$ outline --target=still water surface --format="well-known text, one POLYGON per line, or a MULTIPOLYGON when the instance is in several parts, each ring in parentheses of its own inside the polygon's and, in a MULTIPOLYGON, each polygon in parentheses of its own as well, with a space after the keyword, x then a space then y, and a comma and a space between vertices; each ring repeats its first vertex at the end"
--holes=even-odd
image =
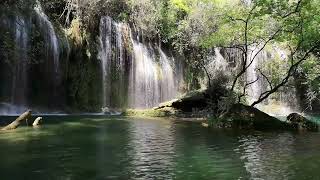
POLYGON ((272 180, 281 179, 320 179, 320 133, 263 132, 238 132, 222 130, 209 130, 194 123, 159 119, 155 120, 118 118, 110 118, 95 116, 74 116, 56 117, 45 117, 46 124, 41 128, 22 127, 12 132, 0 132, 0 164, 1 180, 52 180, 125 179, 181 179, 185 180, 192 179, 268 179, 272 180))

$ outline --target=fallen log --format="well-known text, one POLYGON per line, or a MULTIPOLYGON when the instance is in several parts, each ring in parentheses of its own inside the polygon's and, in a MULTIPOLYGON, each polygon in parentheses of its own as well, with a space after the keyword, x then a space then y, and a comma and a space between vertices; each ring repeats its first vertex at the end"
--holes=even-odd
POLYGON ((11 130, 15 129, 20 125, 22 121, 26 121, 27 123, 28 119, 32 118, 31 117, 31 110, 29 110, 27 111, 21 115, 14 121, 5 127, 0 130, 11 130))

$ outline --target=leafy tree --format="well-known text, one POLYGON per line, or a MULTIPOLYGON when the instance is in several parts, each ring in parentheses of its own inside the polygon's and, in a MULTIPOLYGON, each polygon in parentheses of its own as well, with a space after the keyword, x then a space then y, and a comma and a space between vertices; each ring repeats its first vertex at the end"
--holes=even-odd
MULTIPOLYGON (((226 48, 234 48, 239 49, 242 53, 242 59, 240 59, 240 69, 232 82, 231 91, 234 91, 239 80, 243 76, 259 54, 265 49, 267 45, 279 42, 285 43, 291 52, 289 56, 290 60, 290 67, 282 80, 274 85, 260 95, 259 99, 252 104, 253 106, 263 101, 286 84, 296 71, 301 62, 305 61, 316 50, 319 45, 319 37, 318 32, 314 31, 314 25, 318 26, 320 21, 316 18, 312 18, 317 12, 316 1, 305 0, 293 1, 278 1, 255 0, 250 2, 244 3, 239 1, 236 8, 228 4, 222 7, 224 13, 220 19, 217 31, 202 40, 204 47, 219 46, 226 48)), ((243 92, 239 97, 239 102, 246 94, 246 88, 256 82, 256 80, 244 85, 243 92)), ((266 75, 262 74, 263 77, 270 81, 266 75)))

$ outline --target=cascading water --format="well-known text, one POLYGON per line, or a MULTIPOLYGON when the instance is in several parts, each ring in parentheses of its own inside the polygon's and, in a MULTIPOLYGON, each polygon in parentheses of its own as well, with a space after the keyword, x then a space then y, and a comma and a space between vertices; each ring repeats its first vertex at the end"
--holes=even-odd
POLYGON ((16 114, 20 113, 26 109, 25 107, 28 103, 27 95, 28 83, 28 65, 29 61, 28 52, 30 44, 29 34, 31 29, 30 23, 32 19, 26 18, 22 16, 17 16, 11 19, 7 17, 3 17, 3 21, 1 22, 3 26, 9 28, 13 38, 14 45, 13 49, 9 49, 14 51, 13 56, 9 56, 11 65, 7 68, 11 69, 6 73, 10 73, 10 76, 4 80, 8 79, 8 83, 11 88, 7 95, 7 96, 11 98, 6 98, 5 97, 6 101, 0 102, 0 114, 16 114))
POLYGON ((248 99, 249 103, 250 104, 259 99, 259 97, 265 90, 263 86, 263 82, 264 80, 260 73, 258 69, 262 67, 259 66, 272 57, 268 57, 268 53, 265 51, 261 51, 255 58, 252 62, 252 64, 250 61, 257 52, 256 48, 251 50, 252 52, 249 56, 249 61, 248 59, 247 65, 251 64, 247 70, 246 75, 247 77, 246 82, 248 83, 252 83, 247 89, 249 97, 248 99))
POLYGON ((131 71, 130 76, 130 86, 129 93, 130 101, 129 106, 133 108, 140 108, 140 109, 153 107, 159 105, 159 103, 167 101, 172 99, 176 97, 179 93, 178 89, 180 81, 181 75, 178 73, 181 73, 179 65, 175 64, 175 59, 167 56, 159 46, 155 48, 151 45, 147 46, 137 40, 131 39, 133 47, 133 59, 131 71))
MULTIPOLYGON (((39 2, 34 9, 28 9, 28 11, 19 13, 14 17, 4 15, 1 22, 4 26, 4 30, 9 34, 7 37, 11 38, 14 43, 14 48, 11 49, 14 56, 8 56, 8 62, 0 62, 4 65, 10 67, 10 71, 6 73, 10 73, 10 77, 6 78, 5 87, 9 84, 11 87, 11 92, 2 94, 2 98, 0 104, 0 114, 6 115, 11 114, 17 114, 21 113, 31 106, 43 107, 51 105, 58 99, 59 95, 58 89, 60 85, 61 73, 59 58, 60 60, 60 46, 58 37, 54 29, 53 25, 43 11, 39 2), (37 93, 48 93, 51 97, 42 97, 45 100, 38 104, 34 102, 34 97, 39 95, 34 95, 34 90, 36 89, 37 93), (37 45, 43 42, 45 46, 40 49, 35 49, 37 45), (35 82, 33 78, 41 75, 35 82), (38 39, 33 39, 36 35, 38 39), (6 97, 10 95, 10 99, 6 97)), ((41 97, 36 97, 40 99, 41 97)))
POLYGON ((100 21, 100 49, 99 56, 101 60, 102 64, 102 73, 103 87, 102 85, 103 93, 103 107, 111 106, 110 105, 110 96, 109 96, 111 84, 109 81, 110 72, 111 66, 111 56, 112 52, 111 45, 112 25, 112 19, 108 17, 102 17, 100 21))
POLYGON ((59 43, 58 38, 55 32, 55 30, 51 22, 48 17, 44 12, 39 2, 35 8, 35 11, 38 17, 42 31, 43 34, 45 39, 45 42, 47 42, 46 53, 47 57, 51 57, 54 63, 54 71, 57 76, 59 75, 60 67, 59 69, 60 64, 59 59, 60 54, 59 47, 59 43))
POLYGON ((61 97, 61 88, 62 74, 60 64, 60 56, 63 49, 68 49, 68 45, 63 44, 69 42, 61 41, 60 43, 58 36, 52 23, 44 12, 42 8, 40 3, 38 2, 34 9, 36 13, 37 26, 39 27, 39 32, 40 32, 45 44, 43 51, 45 60, 44 66, 45 70, 46 81, 51 81, 51 83, 44 83, 42 88, 46 89, 49 93, 47 99, 46 106, 49 108, 55 108, 61 105, 61 101, 60 103, 61 97))
POLYGON ((144 108, 151 107, 155 105, 160 102, 161 98, 160 93, 160 68, 155 61, 155 55, 152 49, 148 49, 148 47, 143 44, 139 42, 133 41, 133 54, 134 52, 133 61, 133 67, 132 72, 130 79, 130 84, 131 90, 129 93, 129 98, 131 96, 130 107, 139 108, 144 108))
POLYGON ((161 79, 161 90, 160 88, 161 94, 161 98, 163 98, 161 101, 169 100, 173 98, 174 98, 178 93, 179 95, 177 83, 178 85, 177 78, 180 78, 174 76, 178 73, 175 73, 175 69, 172 68, 178 66, 173 65, 174 61, 174 59, 167 56, 166 55, 161 48, 162 47, 159 47, 160 57, 160 63, 162 72, 161 73, 162 78, 161 79))
POLYGON ((101 61, 103 86, 103 107, 122 107, 127 106, 133 108, 149 108, 155 106, 164 101, 170 100, 178 95, 178 87, 181 75, 177 74, 182 72, 176 66, 173 58, 168 57, 159 46, 146 45, 132 38, 130 27, 126 24, 114 22, 110 17, 102 17, 100 21, 100 45, 99 56, 101 61))
MULTIPOLYGON (((211 81, 210 83, 214 82, 218 80, 222 77, 226 77, 230 76, 231 72, 230 63, 227 58, 224 57, 222 52, 221 48, 214 48, 209 51, 207 55, 204 59, 203 61, 205 68, 204 72, 205 78, 203 79, 199 79, 201 83, 201 89, 206 89, 208 88, 209 80, 211 81)), ((228 57, 230 56, 225 56, 228 57)))
POLYGON ((103 94, 102 103, 103 107, 123 107, 126 103, 127 89, 128 85, 126 71, 129 65, 128 62, 130 58, 126 55, 128 54, 125 42, 125 36, 124 36, 127 31, 127 25, 122 23, 117 23, 113 21, 110 17, 102 17, 100 21, 100 38, 99 36, 100 44, 99 57, 101 61, 102 75, 102 80, 103 94))
POLYGON ((29 30, 30 32, 29 25, 30 23, 25 19, 22 17, 16 17, 15 24, 15 51, 14 64, 12 84, 12 94, 11 103, 15 105, 23 106, 27 104, 26 96, 27 84, 27 72, 28 58, 29 36, 29 30))
POLYGON ((223 56, 220 51, 222 49, 218 48, 214 48, 212 52, 210 52, 208 56, 207 55, 206 60, 208 63, 206 67, 208 69, 208 73, 209 71, 211 77, 215 77, 216 76, 220 73, 224 73, 224 74, 228 73, 227 68, 228 70, 229 63, 223 56))

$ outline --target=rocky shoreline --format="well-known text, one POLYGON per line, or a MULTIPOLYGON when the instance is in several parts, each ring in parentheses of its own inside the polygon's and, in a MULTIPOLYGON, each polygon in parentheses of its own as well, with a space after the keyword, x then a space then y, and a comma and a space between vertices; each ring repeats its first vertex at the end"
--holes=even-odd
POLYGON ((240 129, 251 130, 258 130, 262 131, 279 130, 302 131, 319 131, 319 125, 316 123, 297 113, 293 113, 288 116, 285 121, 269 115, 254 107, 248 106, 240 103, 232 105, 228 111, 218 117, 214 117, 208 107, 206 96, 204 92, 199 92, 190 96, 186 96, 180 99, 177 99, 161 104, 157 107, 151 109, 141 110, 130 109, 125 111, 122 115, 132 117, 132 116, 143 117, 166 118, 175 118, 184 121, 188 121, 199 122, 202 126, 210 128, 240 129))

